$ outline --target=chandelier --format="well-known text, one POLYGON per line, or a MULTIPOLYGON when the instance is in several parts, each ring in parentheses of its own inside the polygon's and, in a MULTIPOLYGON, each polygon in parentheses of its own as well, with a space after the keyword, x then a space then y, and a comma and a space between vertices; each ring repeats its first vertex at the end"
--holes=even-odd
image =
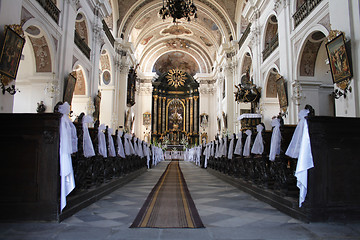
POLYGON ((197 7, 194 5, 193 0, 163 0, 163 6, 160 10, 159 13, 163 20, 164 20, 169 17, 173 17, 173 22, 176 23, 176 19, 180 19, 184 18, 188 21, 190 22, 190 17, 194 16, 194 18, 197 18, 197 7))

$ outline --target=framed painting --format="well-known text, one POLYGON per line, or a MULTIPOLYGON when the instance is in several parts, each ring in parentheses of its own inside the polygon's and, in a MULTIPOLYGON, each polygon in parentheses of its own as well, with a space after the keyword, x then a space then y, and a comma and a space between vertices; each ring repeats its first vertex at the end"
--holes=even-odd
POLYGON ((284 78, 279 74, 278 74, 276 82, 277 92, 280 108, 282 109, 284 113, 287 111, 288 103, 287 90, 287 86, 284 78))
POLYGON ((76 83, 76 72, 74 72, 69 74, 65 82, 65 89, 64 93, 63 102, 68 102, 70 106, 72 101, 72 100, 76 83))
POLYGON ((19 35, 13 30, 9 27, 6 27, 5 36, 3 45, 0 57, 0 73, 12 79, 15 79, 17 74, 18 68, 22 53, 23 48, 26 40, 19 35))
POLYGON ((326 44, 326 48, 330 66, 330 68, 333 80, 334 83, 338 83, 351 78, 352 77, 352 73, 348 56, 346 49, 344 34, 342 33, 336 37, 332 40, 326 44))

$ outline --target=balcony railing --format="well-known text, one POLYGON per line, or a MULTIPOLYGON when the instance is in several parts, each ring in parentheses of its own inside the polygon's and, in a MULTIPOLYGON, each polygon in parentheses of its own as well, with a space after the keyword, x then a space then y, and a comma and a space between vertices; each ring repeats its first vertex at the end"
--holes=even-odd
POLYGON ((278 39, 278 35, 274 36, 272 40, 269 42, 265 48, 262 53, 263 55, 263 60, 264 60, 268 57, 269 57, 272 52, 278 47, 279 43, 278 39))
POLYGON ((105 34, 109 40, 112 45, 113 47, 114 45, 115 40, 108 26, 105 21, 106 20, 102 20, 103 28, 103 29, 105 33, 105 34))
POLYGON ((295 27, 297 27, 311 12, 322 0, 306 0, 299 8, 293 16, 295 23, 295 27))
POLYGON ((75 43, 84 55, 89 59, 90 59, 90 54, 91 50, 88 46, 87 44, 77 32, 75 29, 74 41, 75 43))
POLYGON ((54 2, 50 0, 37 0, 37 1, 45 10, 58 25, 59 22, 60 10, 59 10, 54 2))
POLYGON ((250 32, 251 24, 250 22, 244 32, 239 41, 239 49, 241 48, 248 36, 250 32))

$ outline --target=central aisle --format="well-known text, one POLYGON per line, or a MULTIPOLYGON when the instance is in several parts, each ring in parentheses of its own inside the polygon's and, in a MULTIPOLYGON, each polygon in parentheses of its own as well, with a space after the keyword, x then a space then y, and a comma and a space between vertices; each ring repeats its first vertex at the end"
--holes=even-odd
POLYGON ((190 192, 205 228, 190 229, 186 228, 168 229, 146 228, 129 228, 153 187, 158 181, 169 162, 162 162, 157 166, 151 169, 131 182, 60 223, 7 223, 0 224, 0 238, 9 240, 16 239, 93 240, 99 240, 144 239, 148 240, 177 239, 225 239, 287 239, 359 239, 360 233, 360 224, 338 224, 318 223, 306 224, 298 221, 280 212, 268 205, 239 190, 208 173, 205 169, 200 168, 191 163, 181 161, 180 166, 190 192))

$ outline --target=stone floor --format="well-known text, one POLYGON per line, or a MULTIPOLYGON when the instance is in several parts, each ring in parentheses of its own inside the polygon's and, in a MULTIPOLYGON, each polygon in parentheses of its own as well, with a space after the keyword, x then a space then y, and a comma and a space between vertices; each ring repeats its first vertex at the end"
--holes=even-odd
POLYGON ((205 169, 201 169, 188 162, 181 162, 181 167, 189 189, 206 229, 130 229, 129 227, 136 216, 147 196, 165 169, 168 162, 162 162, 157 166, 133 181, 60 223, 35 222, 29 223, 0 223, 0 240, 48 240, 52 239, 59 240, 99 240, 142 239, 252 239, 324 239, 349 240, 360 239, 360 223, 343 224, 337 223, 303 223, 284 214, 264 203, 211 175, 205 169))

